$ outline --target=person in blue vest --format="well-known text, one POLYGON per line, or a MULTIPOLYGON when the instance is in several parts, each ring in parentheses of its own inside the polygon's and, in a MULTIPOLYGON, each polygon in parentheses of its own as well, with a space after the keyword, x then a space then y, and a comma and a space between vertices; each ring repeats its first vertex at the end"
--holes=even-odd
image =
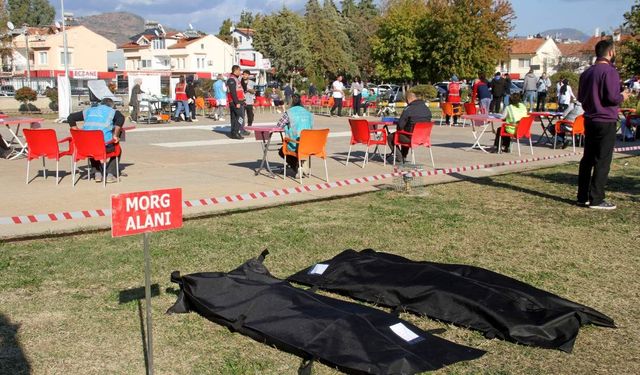
MULTIPOLYGON (((106 143, 112 140, 118 144, 122 127, 125 121, 124 115, 119 111, 115 109, 113 100, 109 98, 105 98, 96 106, 90 107, 82 111, 72 113, 68 116, 67 120, 71 128, 77 128, 77 122, 83 121, 82 130, 101 130, 104 134, 104 141, 106 143)), ((107 163, 106 168, 106 183, 116 182, 116 167, 115 158, 111 158, 107 163)), ((102 164, 98 161, 93 159, 89 159, 95 176, 96 182, 102 182, 103 176, 102 164)), ((115 144, 110 144, 106 146, 107 152, 112 152, 115 148, 115 144)))
MULTIPOLYGON (((277 126, 285 129, 285 133, 286 137, 294 140, 299 141, 301 131, 307 129, 313 129, 313 114, 304 108, 299 94, 293 94, 292 97, 291 107, 286 111, 284 113, 278 122, 277 126)), ((296 178, 300 178, 300 173, 309 174, 304 165, 304 160, 301 161, 301 171, 299 168, 298 158, 287 154, 286 159, 287 164, 296 174, 296 178)), ((287 145, 287 149, 291 152, 297 152, 298 143, 289 142, 287 145)), ((280 157, 285 157, 281 148, 279 151, 280 157)))
POLYGON ((213 95, 216 101, 216 109, 214 114, 213 119, 217 121, 224 121, 224 109, 227 104, 227 87, 224 78, 223 74, 218 74, 217 79, 213 86, 213 95))

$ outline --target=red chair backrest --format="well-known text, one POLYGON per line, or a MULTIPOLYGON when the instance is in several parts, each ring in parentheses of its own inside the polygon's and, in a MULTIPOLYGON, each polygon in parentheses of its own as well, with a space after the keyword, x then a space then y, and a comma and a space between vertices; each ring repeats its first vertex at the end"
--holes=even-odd
POLYGON ((56 133, 54 129, 24 129, 23 133, 26 139, 28 146, 28 152, 27 157, 29 161, 44 156, 51 159, 57 159, 60 152, 56 133))
POLYGON ((349 119, 349 123, 351 130, 351 145, 359 143, 366 144, 370 141, 370 127, 368 121, 363 119, 355 120, 357 119, 349 119))
POLYGON ((579 115, 575 120, 573 126, 573 134, 584 134, 585 132, 585 126, 584 115, 579 115))
POLYGON ((532 116, 528 116, 521 119, 520 120, 517 127, 515 136, 518 138, 527 137, 525 138, 530 138, 531 136, 530 132, 532 124, 533 124, 534 117, 532 116))
POLYGON ((453 115, 453 104, 449 102, 445 102, 441 104, 442 111, 442 115, 454 116, 453 115))
POLYGON ((464 109, 466 114, 471 115, 477 114, 477 109, 475 105, 475 103, 467 102, 469 103, 464 103, 464 109))
POLYGON ((106 151, 103 132, 99 130, 89 130, 71 129, 71 136, 75 147, 74 158, 76 161, 90 157, 99 160, 106 160, 106 151))
POLYGON ((421 145, 431 147, 431 134, 433 126, 433 122, 419 122, 414 125, 412 134, 411 139, 411 148, 421 145))

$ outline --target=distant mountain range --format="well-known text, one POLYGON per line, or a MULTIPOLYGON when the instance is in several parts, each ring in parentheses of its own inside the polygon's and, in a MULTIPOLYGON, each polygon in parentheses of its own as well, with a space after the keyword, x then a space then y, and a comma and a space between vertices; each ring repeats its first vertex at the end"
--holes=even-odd
MULTIPOLYGON (((145 30, 145 19, 135 14, 127 12, 112 12, 88 16, 80 17, 75 18, 77 23, 86 27, 100 35, 114 42, 118 46, 128 42, 130 37, 139 33, 145 30)), ((169 27, 164 28, 168 31, 176 31, 169 27)))
POLYGON ((571 28, 561 28, 559 29, 554 29, 546 30, 539 33, 543 36, 549 36, 564 39, 578 40, 583 42, 589 39, 590 36, 579 30, 571 28))

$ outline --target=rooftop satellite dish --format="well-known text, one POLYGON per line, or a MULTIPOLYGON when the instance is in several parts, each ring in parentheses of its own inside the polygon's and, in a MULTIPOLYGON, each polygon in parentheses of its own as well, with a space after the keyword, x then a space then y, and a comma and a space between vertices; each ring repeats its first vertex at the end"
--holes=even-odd
POLYGON ((161 36, 160 35, 157 29, 154 29, 154 32, 157 37, 161 36))
POLYGON ((194 29, 191 23, 189 23, 188 26, 190 30, 193 30, 194 29))
POLYGON ((8 21, 7 24, 7 28, 10 30, 14 30, 15 28, 14 24, 10 21, 8 21))
POLYGON ((61 26, 60 22, 56 21, 55 20, 55 24, 54 22, 56 28, 61 28, 61 26))
POLYGON ((162 25, 161 24, 157 24, 159 25, 157 26, 160 31, 160 32, 163 36, 167 34, 166 33, 162 25))

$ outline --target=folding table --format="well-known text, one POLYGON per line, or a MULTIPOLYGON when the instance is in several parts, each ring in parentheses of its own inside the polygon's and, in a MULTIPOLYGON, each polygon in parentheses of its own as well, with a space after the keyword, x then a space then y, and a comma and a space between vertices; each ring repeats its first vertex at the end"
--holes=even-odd
POLYGON ((15 140, 20 146, 20 150, 12 149, 12 151, 7 155, 6 159, 12 160, 27 154, 27 145, 26 141, 22 141, 19 136, 19 133, 21 125, 26 123, 30 124, 30 128, 39 128, 44 120, 45 119, 39 118, 26 118, 28 117, 16 118, 6 117, 6 114, 5 117, 0 117, 0 123, 6 126, 9 131, 12 135, 12 139, 4 143, 6 143, 9 148, 15 140), (11 129, 11 124, 16 126, 15 132, 11 129))
POLYGON ((538 139, 535 144, 537 145, 546 139, 545 143, 549 144, 553 143, 552 138, 548 131, 548 125, 553 125, 554 120, 558 119, 563 116, 563 112, 532 112, 528 115, 538 119, 542 128, 542 134, 538 139), (546 126, 544 122, 545 118, 548 121, 546 126))
POLYGON ((263 153, 263 155, 260 166, 255 171, 256 177, 264 169, 268 170, 272 178, 276 176, 271 168, 268 159, 268 151, 278 151, 281 146, 271 148, 272 135, 275 133, 279 133, 281 141, 283 141, 284 128, 279 127, 274 125, 275 126, 246 126, 245 130, 254 132, 256 140, 260 140, 263 153))
POLYGON ((461 116, 462 119, 471 120, 471 128, 474 139, 474 144, 466 151, 472 150, 476 148, 486 153, 488 153, 485 146, 480 144, 482 137, 490 125, 492 127, 492 131, 495 131, 493 124, 495 123, 502 124, 504 120, 498 115, 476 114, 470 115, 466 114, 461 116), (478 134, 475 128, 480 126, 480 133, 478 134), (477 125, 477 122, 482 122, 482 125, 477 125))
MULTIPOLYGON (((386 131, 388 136, 390 133, 389 126, 393 126, 397 125, 398 118, 385 118, 383 117, 381 121, 368 121, 369 126, 373 129, 377 129, 381 124, 386 131)), ((373 149, 372 155, 378 155, 382 159, 385 157, 380 153, 379 149, 379 145, 376 145, 374 151, 373 149)), ((374 133, 377 138, 382 136, 378 133, 374 133)))

